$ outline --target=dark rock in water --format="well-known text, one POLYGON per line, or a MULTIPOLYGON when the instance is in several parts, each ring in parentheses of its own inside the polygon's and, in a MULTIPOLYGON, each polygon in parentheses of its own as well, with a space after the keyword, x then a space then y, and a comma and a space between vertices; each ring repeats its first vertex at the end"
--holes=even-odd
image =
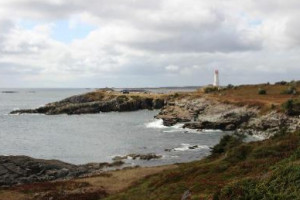
POLYGON ((150 154, 129 154, 125 156, 117 156, 112 159, 116 162, 120 162, 118 161, 124 160, 130 158, 132 158, 134 160, 138 159, 143 160, 147 160, 158 159, 162 157, 161 155, 157 155, 153 153, 148 153, 150 154))
POLYGON ((176 124, 177 122, 178 124, 178 118, 164 118, 163 121, 163 125, 166 126, 172 126, 176 124))
POLYGON ((200 147, 197 145, 193 145, 195 146, 190 146, 187 148, 192 149, 196 149, 200 147))
POLYGON ((147 160, 158 159, 162 157, 161 155, 151 154, 152 153, 149 154, 141 155, 138 157, 142 160, 147 160))
POLYGON ((118 167, 123 165, 124 163, 124 162, 120 160, 118 161, 114 161, 114 162, 109 164, 108 167, 118 167))
POLYGON ((84 165, 76 165, 70 164, 56 160, 48 160, 36 159, 25 156, 0 156, 0 186, 13 186, 11 185, 30 183, 47 181, 61 179, 68 179, 76 177, 85 176, 100 173, 104 167, 119 167, 125 163, 122 161, 116 161, 112 163, 91 163, 84 165))
POLYGON ((202 121, 200 122, 192 123, 188 123, 184 124, 183 128, 198 129, 216 129, 228 131, 233 130, 235 129, 235 125, 234 125, 230 122, 231 123, 225 122, 219 122, 221 121, 214 122, 206 121, 202 121))
POLYGON ((36 110, 28 109, 23 109, 19 110, 11 111, 10 114, 21 114, 25 113, 29 114, 40 113, 36 110))
POLYGON ((13 93, 17 93, 17 91, 2 91, 2 93, 13 94, 13 93))

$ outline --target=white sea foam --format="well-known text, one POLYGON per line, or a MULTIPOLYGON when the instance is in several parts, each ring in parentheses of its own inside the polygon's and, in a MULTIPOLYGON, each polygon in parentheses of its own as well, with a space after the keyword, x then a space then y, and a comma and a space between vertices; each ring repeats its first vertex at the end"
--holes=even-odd
POLYGON ((147 123, 146 122, 146 127, 149 128, 158 128, 162 129, 163 128, 167 128, 167 127, 163 125, 163 120, 161 119, 157 119, 151 122, 147 123))
POLYGON ((155 120, 145 124, 147 128, 166 129, 162 131, 166 133, 180 132, 195 133, 199 134, 200 133, 205 133, 218 132, 222 132, 222 130, 212 129, 204 129, 200 131, 196 129, 183 128, 184 124, 183 123, 179 123, 169 127, 163 125, 163 120, 161 119, 155 119, 155 120))
POLYGON ((182 123, 178 123, 180 124, 176 124, 170 127, 177 129, 183 129, 184 124, 182 123))
POLYGON ((200 132, 202 132, 206 133, 207 131, 207 133, 214 132, 222 132, 222 130, 218 129, 204 129, 200 132))
POLYGON ((168 130, 162 131, 165 133, 169 133, 178 132, 178 130, 174 129, 172 130, 168 130))

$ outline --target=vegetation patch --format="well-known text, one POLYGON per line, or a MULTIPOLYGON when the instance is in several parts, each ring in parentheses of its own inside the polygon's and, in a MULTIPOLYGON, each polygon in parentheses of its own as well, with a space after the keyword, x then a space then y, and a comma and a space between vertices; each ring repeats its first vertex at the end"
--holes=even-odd
POLYGON ((221 140, 219 144, 212 148, 213 155, 202 160, 183 164, 179 164, 178 168, 165 171, 157 175, 151 176, 140 181, 127 190, 121 193, 106 198, 115 200, 119 199, 144 200, 158 200, 181 199, 182 195, 188 190, 191 194, 191 199, 214 199, 218 200, 241 199, 297 199, 300 195, 300 131, 293 133, 279 133, 275 136, 267 140, 257 142, 243 143, 241 138, 235 135, 224 136, 221 140))
POLYGON ((258 90, 258 94, 261 95, 266 95, 267 93, 265 89, 259 88, 258 90))
POLYGON ((300 115, 300 99, 291 99, 287 100, 284 104, 283 102, 282 107, 284 111, 286 114, 291 116, 300 115))
POLYGON ((297 88, 294 86, 289 86, 289 87, 281 92, 281 94, 290 94, 295 95, 299 92, 297 92, 297 88))
POLYGON ((206 93, 211 93, 216 92, 220 89, 218 87, 210 86, 203 88, 203 92, 206 93))

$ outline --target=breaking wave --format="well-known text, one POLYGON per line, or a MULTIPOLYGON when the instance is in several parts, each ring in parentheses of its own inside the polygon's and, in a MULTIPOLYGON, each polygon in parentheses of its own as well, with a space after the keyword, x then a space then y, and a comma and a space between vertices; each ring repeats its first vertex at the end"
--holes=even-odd
POLYGON ((163 120, 161 119, 157 119, 151 122, 147 123, 146 122, 146 127, 149 128, 157 128, 161 129, 164 128, 168 128, 168 127, 163 125, 163 120))

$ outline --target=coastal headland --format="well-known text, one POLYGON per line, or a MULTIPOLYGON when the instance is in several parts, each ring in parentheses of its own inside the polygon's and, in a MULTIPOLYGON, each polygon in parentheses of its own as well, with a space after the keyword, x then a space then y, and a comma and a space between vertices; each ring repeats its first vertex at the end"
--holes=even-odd
MULTIPOLYGON (((37 113, 50 115, 59 114, 83 114, 116 111, 116 112, 133 111, 143 109, 160 109, 159 113, 155 118, 162 119, 165 126, 172 126, 178 123, 182 123, 184 128, 200 130, 207 129, 219 129, 236 133, 222 138, 219 144, 212 148, 210 156, 199 161, 173 165, 149 168, 137 168, 109 171, 103 171, 99 164, 82 166, 75 166, 57 161, 53 162, 21 157, 3 157, 1 167, 8 171, 14 166, 24 174, 15 173, 12 180, 26 180, 26 173, 36 177, 33 181, 12 183, 0 190, 0 199, 75 199, 103 199, 180 199, 185 194, 189 194, 191 199, 243 199, 247 197, 251 199, 297 199, 300 194, 299 176, 300 172, 300 101, 299 96, 300 82, 281 82, 274 84, 266 84, 234 86, 230 85, 222 88, 205 87, 193 92, 183 92, 160 94, 137 92, 124 93, 108 90, 99 90, 85 94, 75 96, 34 109, 12 111, 11 114, 37 113), (243 142, 243 134, 252 134, 262 136, 265 140, 247 143, 243 142), (34 173, 20 170, 25 167, 14 161, 18 159, 25 159, 28 164, 25 168, 32 172, 39 166, 45 166, 45 170, 38 170, 34 173), (49 175, 60 174, 59 178, 36 180, 49 175), (279 189, 282 183, 286 187, 279 189)), ((2 181, 8 181, 2 177, 8 172, 1 174, 2 181)))

